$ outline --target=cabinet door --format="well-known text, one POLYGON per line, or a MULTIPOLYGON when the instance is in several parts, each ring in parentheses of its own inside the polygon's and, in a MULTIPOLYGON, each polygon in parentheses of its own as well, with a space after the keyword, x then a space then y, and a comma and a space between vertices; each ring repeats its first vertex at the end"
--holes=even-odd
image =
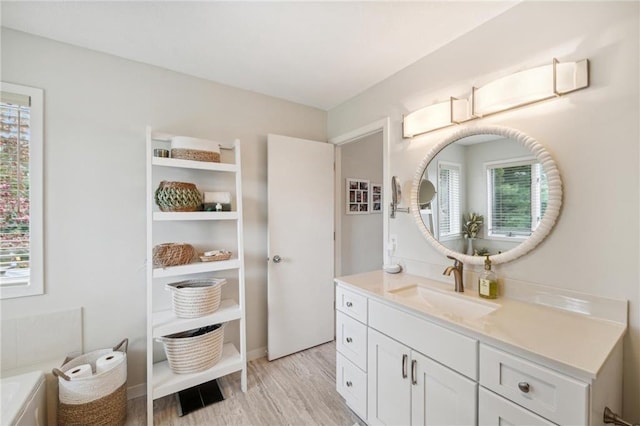
POLYGON ((411 389, 412 406, 411 411, 411 425, 476 425, 476 419, 477 383, 446 367, 412 350, 411 356, 410 375, 412 384, 411 389))
POLYGON ((369 425, 410 425, 411 404, 410 365, 410 350, 405 346, 369 328, 368 333, 368 421, 369 425))
POLYGON ((553 426, 554 424, 519 406, 481 387, 479 393, 479 426, 508 426, 519 425, 542 426, 553 426))

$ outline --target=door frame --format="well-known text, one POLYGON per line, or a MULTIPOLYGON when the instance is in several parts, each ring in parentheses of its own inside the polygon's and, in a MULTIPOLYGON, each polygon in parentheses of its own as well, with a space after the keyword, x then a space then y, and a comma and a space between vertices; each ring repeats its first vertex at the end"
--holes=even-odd
POLYGON ((383 154, 383 207, 382 211, 383 217, 383 260, 385 264, 389 262, 388 238, 389 232, 390 184, 390 117, 386 117, 335 137, 329 139, 329 143, 336 145, 335 154, 335 193, 334 197, 337 202, 335 204, 335 213, 334 224, 335 230, 334 253, 334 270, 336 276, 342 276, 342 271, 341 252, 342 242, 341 221, 342 217, 341 213, 344 206, 344 201, 341 196, 342 187, 341 158, 341 146, 358 140, 369 135, 382 132, 383 154))

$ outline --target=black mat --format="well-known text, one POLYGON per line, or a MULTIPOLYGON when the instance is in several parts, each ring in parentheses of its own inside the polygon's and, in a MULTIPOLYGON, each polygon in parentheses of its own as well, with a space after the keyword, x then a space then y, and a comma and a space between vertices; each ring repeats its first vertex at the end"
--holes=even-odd
POLYGON ((220 401, 225 400, 216 379, 211 381, 204 383, 188 389, 176 393, 176 397, 178 402, 178 416, 183 416, 199 409, 220 401))

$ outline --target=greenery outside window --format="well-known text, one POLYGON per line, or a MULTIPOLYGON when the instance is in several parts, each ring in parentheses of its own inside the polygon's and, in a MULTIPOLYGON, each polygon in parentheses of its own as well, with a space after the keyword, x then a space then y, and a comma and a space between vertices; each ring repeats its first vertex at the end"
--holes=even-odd
POLYGON ((488 236, 493 238, 524 239, 530 235, 540 223, 548 202, 548 187, 547 180, 540 163, 533 159, 519 159, 487 164, 488 212, 488 236))
POLYGON ((438 164, 438 239, 441 241, 458 238, 461 233, 461 215, 460 211, 461 197, 460 190, 461 168, 460 164, 441 161, 438 164))
POLYGON ((43 280, 43 90, 1 82, 0 87, 0 265, 0 298, 8 298, 42 294, 44 289, 43 280))

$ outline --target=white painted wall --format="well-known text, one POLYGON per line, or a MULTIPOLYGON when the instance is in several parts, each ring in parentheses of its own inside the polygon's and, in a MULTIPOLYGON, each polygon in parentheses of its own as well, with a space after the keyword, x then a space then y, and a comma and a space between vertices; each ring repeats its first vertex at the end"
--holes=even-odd
POLYGON ((266 238, 266 134, 275 133, 325 141, 326 112, 191 77, 14 31, 2 29, 2 80, 42 88, 45 99, 45 295, 0 301, 2 319, 34 315, 83 306, 84 350, 112 346, 125 336, 129 337, 129 386, 144 383, 146 309, 145 287, 145 125, 151 125, 159 131, 222 140, 240 139, 242 143, 246 277, 247 329, 248 351, 266 347, 266 238))
POLYGON ((341 275, 346 275, 370 271, 382 268, 383 260, 383 217, 381 212, 359 215, 347 215, 345 205, 346 197, 346 185, 345 180, 349 178, 364 179, 377 184, 383 184, 383 167, 382 162, 383 150, 382 133, 376 133, 353 142, 348 143, 339 147, 341 151, 341 174, 342 178, 341 201, 341 245, 341 275))
MULTIPOLYGON (((329 112, 328 131, 330 137, 341 134, 384 116, 391 116, 391 172, 405 182, 412 180, 417 166, 430 147, 453 131, 449 129, 435 132, 412 141, 401 139, 401 115, 452 96, 466 96, 474 85, 482 85, 499 76, 550 62, 554 56, 562 61, 590 58, 592 87, 568 96, 472 122, 466 125, 498 124, 518 129, 535 138, 548 148, 557 162, 563 179, 565 193, 562 211, 555 228, 543 243, 524 257, 494 269, 504 277, 603 296, 630 300, 629 331, 624 342, 624 416, 634 422, 640 421, 640 287, 639 167, 640 163, 638 118, 640 114, 639 77, 639 28, 640 4, 636 2, 524 2, 329 112)), ((401 215, 390 223, 390 233, 399 235, 397 255, 406 264, 419 264, 439 275, 448 261, 426 243, 409 215, 401 215)))

